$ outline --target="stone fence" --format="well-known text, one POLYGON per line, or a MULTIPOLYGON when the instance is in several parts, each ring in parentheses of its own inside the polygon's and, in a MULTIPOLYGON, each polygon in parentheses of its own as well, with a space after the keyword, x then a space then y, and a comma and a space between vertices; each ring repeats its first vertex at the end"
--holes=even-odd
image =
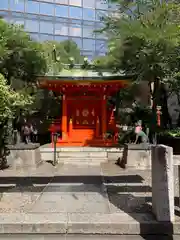
POLYGON ((8 164, 13 168, 23 168, 34 169, 42 162, 41 157, 40 149, 39 148, 39 144, 29 144, 19 143, 21 144, 13 145, 8 145, 9 153, 7 157, 8 164))

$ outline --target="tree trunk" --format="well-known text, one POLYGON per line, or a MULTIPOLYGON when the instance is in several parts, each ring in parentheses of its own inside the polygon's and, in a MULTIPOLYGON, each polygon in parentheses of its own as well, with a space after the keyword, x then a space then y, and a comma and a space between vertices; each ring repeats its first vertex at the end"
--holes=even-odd
POLYGON ((160 105, 162 108, 161 124, 161 127, 166 129, 170 127, 171 129, 172 125, 172 120, 169 113, 168 109, 168 105, 167 102, 168 98, 166 90, 165 85, 162 83, 160 87, 160 105))
MULTIPOLYGON (((179 113, 177 122, 177 126, 180 127, 180 111, 179 113)), ((179 107, 180 105, 180 97, 178 92, 176 95, 177 97, 179 107)))
POLYGON ((155 78, 154 82, 153 80, 153 86, 149 85, 150 87, 150 91, 152 99, 152 118, 151 122, 152 122, 150 129, 151 133, 151 140, 153 144, 156 144, 156 140, 157 126, 157 108, 159 100, 159 94, 160 80, 158 78, 155 78))

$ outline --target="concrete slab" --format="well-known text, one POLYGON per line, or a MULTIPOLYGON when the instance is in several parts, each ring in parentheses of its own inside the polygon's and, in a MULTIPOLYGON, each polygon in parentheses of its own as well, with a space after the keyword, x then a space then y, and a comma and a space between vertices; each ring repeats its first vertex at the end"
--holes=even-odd
MULTIPOLYGON (((102 213, 109 212, 109 201, 107 195, 106 197, 103 191, 101 196, 101 190, 99 188, 97 192, 85 193, 86 192, 79 194, 76 190, 74 193, 70 192, 61 192, 61 194, 58 194, 58 192, 43 192, 41 196, 32 207, 30 211, 31 212, 82 212, 91 213, 89 212, 98 213, 102 213)), ((47 187, 50 188, 50 186, 47 187)))
POLYGON ((88 166, 83 164, 76 166, 78 165, 72 164, 66 164, 62 165, 58 165, 57 167, 57 170, 55 174, 57 177, 57 175, 62 176, 94 176, 96 175, 99 176, 101 175, 101 167, 100 165, 96 166, 92 165, 88 165, 88 166))
POLYGON ((67 223, 67 217, 66 215, 54 214, 47 215, 41 214, 26 214, 13 213, 9 214, 1 214, 0 217, 0 233, 42 233, 50 233, 48 232, 55 233, 66 233, 67 223))

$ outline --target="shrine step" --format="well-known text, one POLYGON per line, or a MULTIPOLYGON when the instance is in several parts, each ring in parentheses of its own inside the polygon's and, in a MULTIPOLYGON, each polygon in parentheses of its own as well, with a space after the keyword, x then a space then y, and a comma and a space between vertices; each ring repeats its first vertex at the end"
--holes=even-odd
MULTIPOLYGON (((107 147, 109 148, 103 147, 63 147, 59 148, 58 146, 56 154, 58 162, 69 163, 97 163, 106 162, 110 160, 115 160, 122 155, 122 149, 118 148, 113 148, 107 147)), ((54 158, 54 148, 50 147, 49 148, 41 146, 40 148, 41 154, 43 161, 52 161, 54 158)))
POLYGON ((98 165, 104 162, 106 162, 109 160, 106 158, 61 158, 63 157, 57 159, 58 164, 59 163, 70 164, 77 165, 75 164, 80 165, 78 164, 83 165, 89 164, 98 165))

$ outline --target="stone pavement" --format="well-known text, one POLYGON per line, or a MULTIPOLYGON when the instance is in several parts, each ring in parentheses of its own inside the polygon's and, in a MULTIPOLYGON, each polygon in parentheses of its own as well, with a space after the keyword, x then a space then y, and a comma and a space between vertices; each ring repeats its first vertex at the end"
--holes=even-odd
MULTIPOLYGON (((172 226, 168 223, 161 223, 156 222, 151 212, 151 175, 150 171, 138 170, 131 169, 123 170, 111 162, 112 163, 104 163, 99 166, 89 165, 82 165, 60 164, 54 167, 49 163, 44 163, 35 170, 24 169, 14 170, 9 169, 0 172, 0 233, 47 233, 78 234, 82 233, 91 234, 123 234, 172 233, 172 226)), ((174 233, 180 234, 180 223, 179 219, 180 213, 177 200, 178 194, 178 186, 175 184, 176 194, 176 224, 174 224, 174 233)), ((176 178, 175 183, 177 183, 177 171, 175 167, 175 174, 176 178)))
MULTIPOLYGON (((69 235, 49 234, 38 234, 32 235, 28 234, 6 235, 2 234, 4 235, 0 235, 0 239, 3 240, 145 240, 143 239, 150 240, 154 240, 156 236, 152 235, 145 236, 133 235, 81 235, 78 234, 74 235, 69 235)), ((158 235, 158 240, 180 240, 180 236, 176 235, 177 236, 170 236, 172 237, 162 235, 158 235)))

